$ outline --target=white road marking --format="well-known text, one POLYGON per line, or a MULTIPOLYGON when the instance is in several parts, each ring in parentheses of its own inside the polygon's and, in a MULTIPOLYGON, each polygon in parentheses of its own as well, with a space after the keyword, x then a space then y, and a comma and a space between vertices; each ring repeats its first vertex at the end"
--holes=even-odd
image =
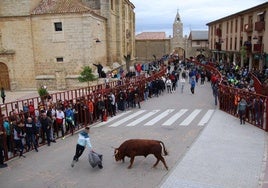
POLYGON ((145 126, 149 126, 153 125, 160 120, 166 116, 174 111, 174 109, 168 109, 162 113, 158 116, 146 123, 145 126))
POLYGON ((162 124, 162 125, 166 126, 170 126, 171 125, 177 120, 186 112, 189 110, 187 109, 181 109, 180 111, 175 114, 169 119, 162 124))
POLYGON ((194 119, 201 111, 201 109, 197 109, 193 111, 180 125, 182 126, 186 126, 190 124, 194 119))
POLYGON ((208 121, 212 115, 214 111, 215 110, 208 110, 207 113, 206 113, 198 124, 198 126, 204 126, 208 121))
POLYGON ((109 123, 112 121, 117 119, 133 111, 125 111, 127 112, 122 112, 122 113, 117 115, 110 118, 107 118, 109 119, 105 122, 101 122, 94 126, 92 127, 100 127, 109 123))
POLYGON ((110 125, 108 126, 111 127, 116 127, 120 125, 133 118, 145 112, 147 110, 140 110, 136 112, 135 113, 130 115, 123 119, 121 119, 121 120, 110 125))
POLYGON ((134 121, 126 125, 127 126, 134 126, 146 119, 160 111, 161 110, 153 110, 153 111, 148 113, 144 115, 138 119, 137 119, 134 121))

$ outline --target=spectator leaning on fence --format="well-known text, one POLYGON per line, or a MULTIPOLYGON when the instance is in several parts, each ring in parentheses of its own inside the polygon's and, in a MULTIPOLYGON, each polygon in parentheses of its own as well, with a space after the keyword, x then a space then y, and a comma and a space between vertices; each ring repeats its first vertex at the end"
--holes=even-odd
POLYGON ((240 120, 240 124, 243 124, 241 123, 245 124, 245 116, 246 112, 247 104, 246 100, 243 98, 242 97, 238 104, 237 108, 237 112, 239 115, 240 120))
POLYGON ((0 125, 0 168, 4 168, 7 167, 7 164, 4 163, 4 141, 6 133, 4 128, 3 125, 0 125))

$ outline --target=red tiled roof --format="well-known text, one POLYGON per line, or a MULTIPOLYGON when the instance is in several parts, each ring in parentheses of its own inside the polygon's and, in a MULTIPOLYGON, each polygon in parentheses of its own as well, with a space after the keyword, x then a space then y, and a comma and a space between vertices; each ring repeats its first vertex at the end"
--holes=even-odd
POLYGON ((153 40, 166 39, 166 37, 165 32, 143 32, 141 33, 137 35, 136 34, 136 39, 143 40, 153 40))
POLYGON ((32 11, 32 14, 48 14, 63 13, 67 13, 84 12, 91 11, 91 9, 83 4, 77 0, 42 0, 38 6, 32 11))

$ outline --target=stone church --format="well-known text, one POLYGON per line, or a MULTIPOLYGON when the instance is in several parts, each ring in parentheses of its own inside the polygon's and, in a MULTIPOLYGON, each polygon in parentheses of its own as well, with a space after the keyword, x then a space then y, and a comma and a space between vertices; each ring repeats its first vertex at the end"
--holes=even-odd
POLYGON ((42 85, 46 85, 51 90, 58 90, 84 86, 77 79, 84 66, 90 66, 94 71, 96 68, 93 63, 97 64, 100 63, 105 67, 113 69, 113 64, 124 65, 124 56, 129 54, 135 58, 135 22, 134 5, 128 0, 11 0, 0 0, 0 87, 4 87, 7 90, 29 90, 38 88, 42 85))

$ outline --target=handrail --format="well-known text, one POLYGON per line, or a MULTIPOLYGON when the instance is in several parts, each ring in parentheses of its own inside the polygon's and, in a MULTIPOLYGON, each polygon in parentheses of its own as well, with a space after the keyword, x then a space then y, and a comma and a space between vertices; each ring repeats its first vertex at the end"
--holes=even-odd
POLYGON ((260 91, 261 89, 259 80, 252 74, 251 75, 253 79, 254 77, 254 86, 256 86, 255 90, 257 89, 256 93, 249 92, 242 89, 235 88, 227 85, 226 86, 224 82, 222 82, 224 78, 218 69, 211 63, 207 64, 209 65, 198 63, 200 62, 194 62, 197 66, 201 66, 210 71, 214 74, 219 78, 219 96, 218 94, 219 106, 220 110, 222 110, 236 117, 238 117, 236 112, 237 110, 237 106, 235 106, 234 101, 235 95, 237 95, 241 98, 243 97, 247 101, 249 105, 247 109, 246 116, 246 121, 251 124, 268 132, 268 97, 264 95, 262 95, 260 91), (255 99, 259 97, 263 102, 263 105, 259 108, 261 108, 261 113, 258 115, 261 120, 261 125, 257 124, 256 117, 256 112, 254 111, 253 102, 254 98, 255 99))

